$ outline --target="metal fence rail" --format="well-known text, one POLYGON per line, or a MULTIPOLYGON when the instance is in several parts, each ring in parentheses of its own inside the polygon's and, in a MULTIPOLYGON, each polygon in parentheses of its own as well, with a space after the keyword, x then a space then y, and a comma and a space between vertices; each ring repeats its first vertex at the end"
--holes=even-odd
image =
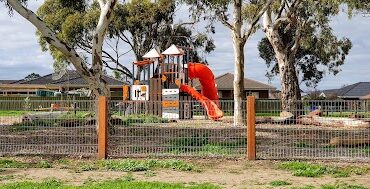
POLYGON ((227 108, 232 106, 233 101, 220 101, 221 110, 225 113, 223 119, 218 121, 210 120, 204 107, 198 101, 180 101, 180 107, 184 107, 185 103, 190 109, 190 113, 184 108, 178 112, 182 119, 177 119, 177 117, 172 117, 162 118, 162 112, 153 112, 153 107, 162 102, 155 102, 149 101, 144 103, 140 102, 127 102, 124 104, 118 101, 110 101, 109 104, 112 117, 110 121, 110 134, 108 138, 108 156, 120 157, 135 156, 201 156, 205 157, 216 156, 244 156, 246 152, 246 126, 233 126, 233 109, 227 108), (183 117, 185 113, 188 117, 183 117))
POLYGON ((53 155, 74 155, 95 156, 97 151, 97 143, 95 114, 92 110, 95 105, 94 101, 87 100, 71 101, 31 101, 19 100, 17 101, 0 101, 0 155, 19 155, 30 154, 53 155), (30 105, 40 105, 37 108, 30 105), (23 107, 21 109, 11 107, 23 107), (5 106, 11 104, 14 106, 5 106))
POLYGON ((257 109, 257 114, 263 112, 265 118, 261 118, 256 127, 257 131, 257 157, 260 159, 333 159, 356 160, 370 160, 370 138, 368 101, 301 101, 297 102, 299 108, 292 112, 296 117, 285 119, 278 117, 282 110, 280 105, 281 101, 258 101, 260 109, 257 109), (310 112, 321 109, 321 115, 311 116, 310 112))

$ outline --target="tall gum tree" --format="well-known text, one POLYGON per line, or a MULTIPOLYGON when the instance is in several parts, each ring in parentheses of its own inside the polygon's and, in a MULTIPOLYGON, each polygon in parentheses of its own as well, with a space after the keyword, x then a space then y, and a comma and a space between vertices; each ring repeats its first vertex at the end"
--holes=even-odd
POLYGON ((100 11, 99 20, 95 28, 92 40, 93 47, 92 50, 92 62, 90 68, 84 58, 81 57, 74 48, 65 43, 58 38, 56 33, 51 30, 43 20, 39 18, 36 14, 25 6, 26 1, 12 0, 2 0, 10 9, 10 11, 14 11, 20 14, 24 18, 35 26, 42 37, 46 42, 62 53, 75 68, 78 73, 86 80, 92 93, 93 98, 97 99, 101 95, 109 96, 109 89, 103 77, 102 48, 104 39, 110 22, 113 16, 113 10, 118 0, 98 0, 100 11))
MULTIPOLYGON (((203 46, 206 52, 212 51, 213 41, 205 34, 197 33, 190 29, 196 23, 191 21, 183 22, 174 21, 176 10, 181 4, 174 0, 158 0, 154 2, 149 0, 133 0, 127 3, 117 2, 114 11, 113 18, 109 25, 102 53, 103 53, 102 59, 104 66, 108 69, 113 70, 117 78, 131 78, 135 75, 128 68, 129 63, 122 58, 125 54, 132 53, 136 60, 142 60, 142 56, 154 47, 161 48, 157 50, 163 50, 169 47, 173 43, 187 47, 190 43, 195 45, 195 49, 203 50, 203 46), (127 44, 128 48, 122 48, 123 44, 127 44)), ((70 46, 72 46, 83 56, 91 56, 93 45, 92 40, 95 28, 99 20, 100 12, 100 7, 98 1, 82 1, 60 0, 45 0, 41 6, 37 9, 37 14, 47 25, 50 29, 56 33, 58 38, 70 46)), ((50 52, 54 60, 54 68, 65 66, 68 62, 62 53, 48 44, 42 37, 38 37, 42 50, 50 52)))
POLYGON ((246 43, 250 37, 256 30, 261 17, 274 0, 250 0, 246 1, 240 0, 185 0, 191 7, 190 9, 194 16, 197 17, 203 16, 203 18, 212 21, 219 21, 231 31, 231 34, 233 43, 234 57, 234 79, 233 83, 234 93, 234 126, 244 125, 243 104, 243 99, 245 98, 244 89, 244 71, 245 61, 244 48, 246 43), (229 13, 232 9, 232 19, 229 19, 229 13))
POLYGON ((344 63, 345 58, 352 46, 350 40, 346 38, 339 39, 333 34, 333 30, 330 26, 330 17, 339 13, 341 3, 339 1, 327 0, 281 0, 276 2, 263 14, 263 30, 267 39, 263 39, 259 45, 260 55, 266 62, 268 66, 272 68, 270 74, 274 75, 277 74, 280 76, 281 87, 282 109, 296 114, 300 114, 301 104, 300 106, 301 94, 299 75, 303 76, 301 80, 309 86, 316 86, 319 81, 323 78, 325 72, 318 67, 326 67, 329 73, 337 74, 340 70, 340 66, 344 63), (269 44, 265 44, 268 40, 269 44))

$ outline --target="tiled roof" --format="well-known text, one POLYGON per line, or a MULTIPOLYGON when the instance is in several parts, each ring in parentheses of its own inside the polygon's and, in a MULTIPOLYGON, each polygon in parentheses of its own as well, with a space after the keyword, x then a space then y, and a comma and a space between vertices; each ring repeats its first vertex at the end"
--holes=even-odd
MULTIPOLYGON (((218 90, 231 90, 233 89, 233 85, 234 75, 230 73, 226 73, 215 78, 215 81, 217 85, 218 90)), ((270 85, 265 84, 261 82, 245 78, 244 81, 244 86, 245 90, 251 89, 253 90, 257 90, 261 89, 266 90, 275 90, 276 88, 270 85)), ((200 88, 200 84, 199 81, 195 80, 194 85, 196 88, 200 88)))
POLYGON ((335 95, 340 97, 353 98, 359 98, 367 95, 370 94, 370 82, 359 82, 357 83, 343 87, 339 89, 334 89, 321 91, 325 94, 328 95, 335 95))
MULTIPOLYGON (((87 85, 87 82, 74 70, 68 70, 66 74, 63 75, 60 79, 54 80, 53 79, 53 74, 49 74, 38 78, 26 81, 27 80, 21 80, 11 83, 14 84, 18 84, 39 85, 87 85)), ((124 82, 116 79, 109 76, 104 76, 104 80, 106 81, 108 85, 115 86, 123 85, 126 83, 124 82)))
POLYGON ((17 80, 0 80, 0 84, 10 84, 16 81, 17 80))

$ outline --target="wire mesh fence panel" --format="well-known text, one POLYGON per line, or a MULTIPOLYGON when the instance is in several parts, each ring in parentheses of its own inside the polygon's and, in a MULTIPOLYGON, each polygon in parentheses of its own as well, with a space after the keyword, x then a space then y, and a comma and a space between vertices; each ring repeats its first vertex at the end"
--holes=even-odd
POLYGON ((198 156, 202 157, 223 156, 232 157, 246 155, 246 126, 233 126, 233 109, 231 109, 233 101, 220 101, 218 106, 212 103, 206 104, 195 101, 179 101, 172 104, 166 102, 152 101, 109 101, 111 115, 108 142, 108 155, 112 157, 143 156, 198 156), (221 107, 219 111, 217 107, 221 107))
POLYGON ((283 110, 281 105, 282 101, 260 100, 257 103, 257 157, 260 159, 332 159, 355 160, 370 160, 370 134, 368 105, 368 101, 355 100, 349 101, 340 100, 330 101, 299 101, 295 102, 295 106, 288 112, 283 110))
POLYGON ((54 155, 78 155, 89 156, 96 155, 97 151, 97 138, 96 131, 95 108, 96 102, 89 100, 59 100, 37 101, 26 98, 23 100, 15 100, 11 101, 3 100, 0 101, 0 155, 25 155, 29 154, 54 155))

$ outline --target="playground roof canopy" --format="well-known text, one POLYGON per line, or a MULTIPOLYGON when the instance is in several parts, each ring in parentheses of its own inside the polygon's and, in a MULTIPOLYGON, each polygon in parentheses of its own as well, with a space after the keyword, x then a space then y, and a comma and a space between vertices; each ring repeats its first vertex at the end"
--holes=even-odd
POLYGON ((156 49, 153 49, 151 50, 142 57, 144 58, 160 58, 161 55, 160 54, 156 49))
POLYGON ((183 55, 184 53, 184 51, 179 48, 175 45, 173 45, 175 44, 171 45, 168 49, 161 53, 164 55, 183 55))

